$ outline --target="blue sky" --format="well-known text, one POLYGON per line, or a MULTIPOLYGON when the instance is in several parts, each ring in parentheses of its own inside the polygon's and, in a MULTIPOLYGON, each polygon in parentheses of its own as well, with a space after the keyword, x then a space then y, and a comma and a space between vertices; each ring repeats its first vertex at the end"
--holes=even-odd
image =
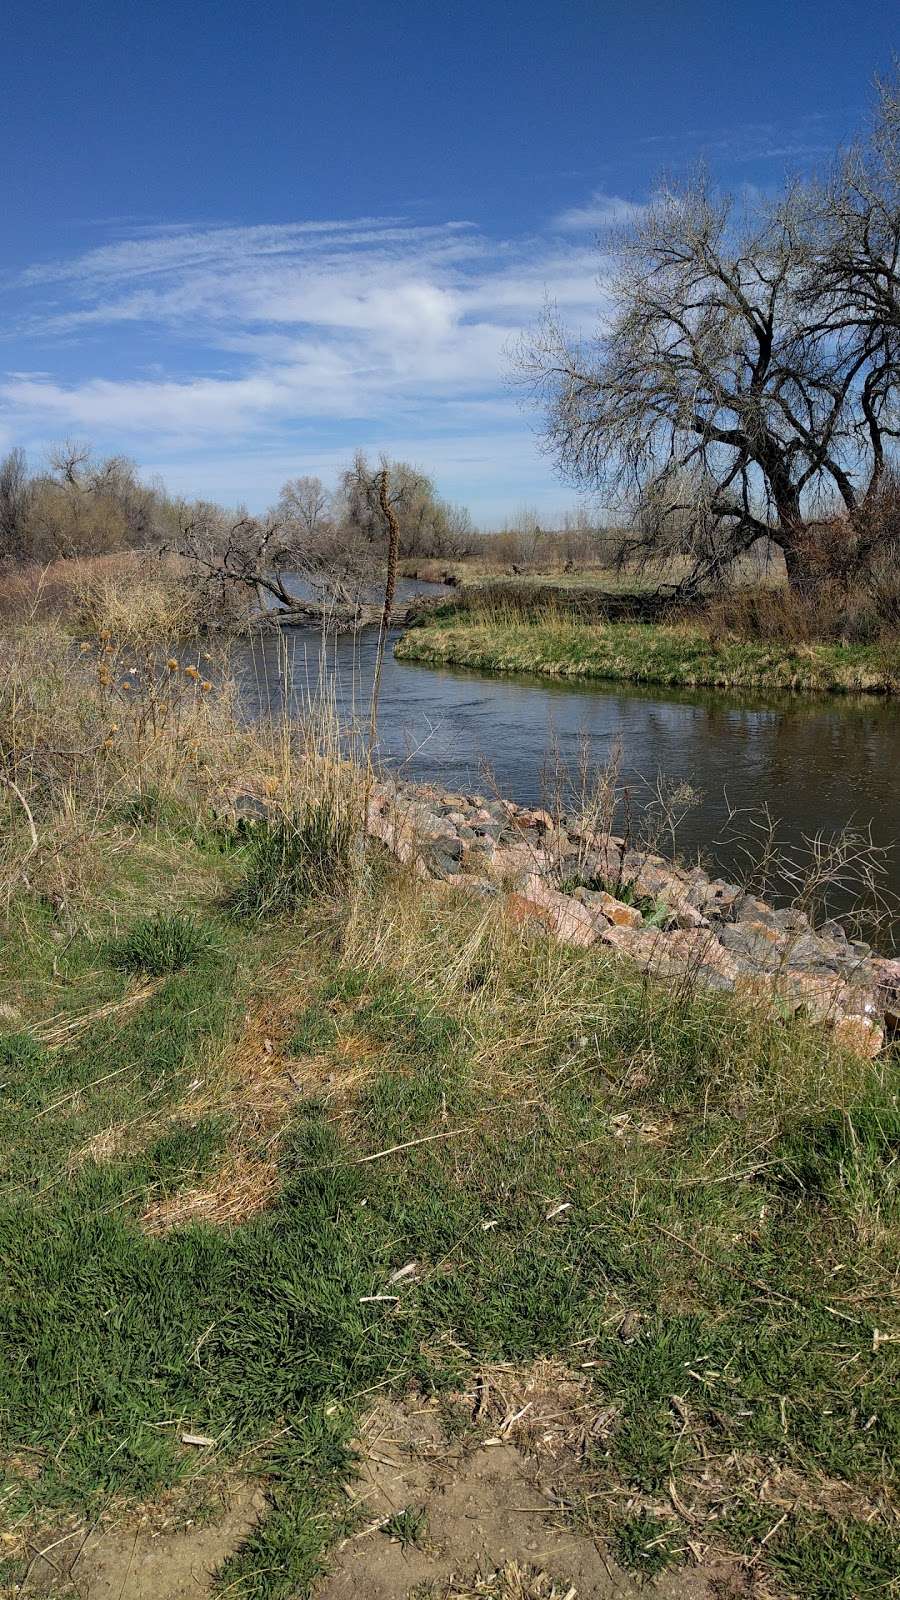
POLYGON ((888 71, 898 36, 895 4, 761 0, 753 7, 696 0, 668 4, 595 0, 271 0, 264 7, 230 0, 82 0, 7 0, 4 10, 0 267, 0 448, 23 442, 36 465, 50 443, 68 435, 131 456, 175 490, 262 508, 287 476, 315 470, 329 480, 357 446, 402 456, 433 472, 442 491, 494 526, 525 502, 549 514, 574 500, 539 449, 535 419, 508 380, 507 347, 551 294, 573 325, 588 331, 598 315, 596 228, 645 203, 659 174, 679 175, 703 158, 721 185, 753 194, 818 163, 865 120, 874 73, 888 71))

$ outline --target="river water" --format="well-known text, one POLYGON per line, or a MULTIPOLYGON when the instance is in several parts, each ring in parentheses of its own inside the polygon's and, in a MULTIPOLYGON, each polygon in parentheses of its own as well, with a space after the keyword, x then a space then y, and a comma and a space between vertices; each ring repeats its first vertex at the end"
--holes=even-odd
MULTIPOLYGON (((666 785, 688 783, 698 797, 678 829, 678 849, 733 875, 746 875, 748 838, 760 838, 750 821, 766 807, 778 824, 778 840, 795 853, 815 834, 830 837, 848 828, 870 830, 873 844, 887 852, 883 882, 893 895, 900 890, 900 705, 881 697, 736 697, 720 693, 627 687, 595 681, 569 683, 538 677, 486 677, 470 671, 396 661, 389 649, 385 656, 379 713, 378 754, 382 764, 415 780, 430 780, 456 790, 498 792, 520 803, 539 804, 547 798, 546 765, 555 765, 554 749, 574 770, 584 741, 597 768, 606 764, 618 745, 621 750, 621 782, 628 786, 635 812, 650 803, 658 775, 666 785)), ((291 629, 254 639, 236 660, 247 704, 256 711, 299 702, 318 689, 323 663, 345 721, 365 720, 376 649, 375 631, 332 639, 324 648, 315 630, 291 629)))

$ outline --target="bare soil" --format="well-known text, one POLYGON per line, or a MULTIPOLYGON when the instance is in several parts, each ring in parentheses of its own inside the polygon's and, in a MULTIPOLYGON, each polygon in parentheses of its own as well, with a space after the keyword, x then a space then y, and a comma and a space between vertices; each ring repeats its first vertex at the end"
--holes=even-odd
POLYGON ((578 1467, 571 1441, 591 1426, 572 1394, 535 1387, 522 1418, 509 1411, 494 1433, 489 1408, 477 1443, 465 1437, 449 1444, 438 1406, 413 1398, 403 1403, 382 1402, 370 1416, 359 1440, 362 1461, 358 1480, 347 1488, 358 1499, 363 1525, 336 1549, 330 1575, 317 1587, 315 1600, 397 1600, 409 1596, 497 1595, 553 1592, 572 1600, 638 1600, 692 1600, 741 1593, 723 1569, 681 1568, 643 1585, 621 1570, 597 1541, 567 1524, 560 1510, 564 1487, 578 1467), (409 1508, 416 1516, 417 1542, 404 1544, 394 1533, 398 1514, 409 1508))
POLYGON ((38 1546, 47 1553, 34 1559, 22 1589, 27 1596, 55 1597, 59 1600, 200 1600, 211 1593, 215 1571, 243 1541, 265 1512, 265 1496, 259 1486, 245 1483, 222 1495, 222 1513, 210 1521, 173 1528, 163 1515, 146 1515, 125 1526, 77 1532, 56 1546, 50 1536, 38 1546))

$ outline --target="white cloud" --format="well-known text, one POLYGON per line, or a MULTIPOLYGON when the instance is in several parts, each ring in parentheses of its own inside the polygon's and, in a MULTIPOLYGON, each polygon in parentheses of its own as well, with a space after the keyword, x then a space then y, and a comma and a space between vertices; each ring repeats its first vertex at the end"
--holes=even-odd
POLYGON ((620 227, 640 218, 646 213, 647 207, 642 204, 596 189, 584 205, 565 210, 556 216, 553 223, 557 229, 564 231, 584 231, 620 227))
POLYGON ((35 447, 67 433, 90 438, 98 449, 125 450, 149 465, 178 462, 178 488, 191 488, 184 475, 215 462, 224 484, 196 483, 206 493, 248 500, 273 477, 259 462, 303 460, 321 472, 329 452, 342 459, 367 438, 415 457, 423 466, 442 463, 456 495, 483 503, 515 465, 512 501, 562 495, 536 445, 532 425, 506 387, 510 337, 537 317, 548 294, 577 324, 593 324, 603 301, 596 249, 549 239, 493 240, 465 221, 418 227, 398 217, 276 225, 161 228, 131 235, 72 258, 33 266, 5 291, 14 299, 3 346, 16 352, 0 382, 0 426, 35 447), (243 490, 225 488, 244 472, 243 490), (37 343, 39 360, 22 359, 37 343))

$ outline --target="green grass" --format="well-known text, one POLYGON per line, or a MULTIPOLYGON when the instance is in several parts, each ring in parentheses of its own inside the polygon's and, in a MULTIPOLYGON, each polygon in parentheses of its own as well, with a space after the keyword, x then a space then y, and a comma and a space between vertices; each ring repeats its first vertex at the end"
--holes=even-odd
POLYGON ((423 1507, 407 1506, 389 1517, 382 1527, 382 1534, 397 1541, 405 1548, 411 1545, 421 1545, 424 1541, 427 1529, 427 1517, 423 1507))
MULTIPOLYGON (((179 1438, 188 1428, 216 1439, 209 1468, 265 1473, 269 1513, 220 1575, 223 1594, 282 1600, 306 1592, 346 1521, 353 1434, 373 1392, 454 1394, 486 1363, 553 1355, 590 1375, 598 1406, 616 1408, 609 1435, 591 1444, 584 1469, 597 1530, 629 1564, 648 1575, 678 1556, 689 1536, 744 1553, 794 1592, 843 1600, 887 1592, 899 1555, 889 1513, 900 1451, 900 1344, 873 1337, 896 1329, 894 1273, 900 1212, 896 1062, 845 1058, 814 1029, 769 1022, 715 993, 676 998, 601 957, 485 925, 484 904, 441 900, 402 876, 373 879, 345 943, 311 905, 298 923, 236 923, 226 908, 242 861, 186 841, 161 864, 130 939, 146 950, 146 927, 184 915, 199 935, 141 1003, 86 1023, 61 1042, 43 1037, 36 1009, 0 1038, 0 1433, 5 1451, 0 1510, 8 1526, 155 1497, 201 1470, 179 1438), (344 1101, 298 1092, 276 1148, 281 1191, 269 1207, 228 1229, 197 1223, 155 1236, 140 1224, 148 1204, 211 1180, 237 1139, 252 1160, 274 1148, 219 1097, 212 1110, 190 1111, 196 1084, 212 1084, 254 998, 274 993, 288 1010, 286 1071, 325 1055, 337 1093, 349 1063, 367 1067, 344 1101), (667 1497, 673 1481, 683 1502, 716 1511, 709 1528, 681 1525, 667 1497), (200 908, 188 899, 190 865, 218 874, 219 893, 200 908), (370 1301, 409 1260, 421 1265, 390 1303, 370 1301), (610 1490, 638 1497, 634 1513, 604 1521, 610 1490), (759 1490, 788 1481, 775 1508, 759 1490), (563 1198, 571 1208, 549 1223, 546 1214, 563 1198)), ((83 1004, 127 1001, 133 987, 103 926, 69 943, 66 969, 83 1004)), ((58 1017, 65 980, 53 968, 53 925, 22 908, 31 933, 17 947, 45 986, 46 1017, 58 1017)), ((422 1537, 409 1507, 395 1536, 422 1537)))
POLYGON ((296 814, 280 814, 257 825, 252 831, 247 849, 245 872, 232 897, 232 908, 236 917, 265 917, 296 911, 316 895, 338 892, 348 881, 353 841, 351 814, 329 796, 312 802, 296 814))
POLYGON ((475 616, 430 620, 409 630, 394 648, 398 659, 463 666, 490 673, 532 673, 556 677, 593 678, 668 686, 738 688, 754 690, 892 694, 900 692, 900 652, 895 646, 848 644, 783 645, 731 637, 716 643, 698 630, 679 625, 577 622, 558 615, 542 621, 507 614, 487 619, 475 616))
POLYGON ((215 942, 210 929, 191 915, 158 912, 138 921, 125 936, 114 943, 110 950, 110 962, 128 972, 141 973, 150 977, 165 975, 182 969, 209 952, 215 942))
POLYGON ((657 1576, 676 1560, 678 1531, 672 1524, 646 1511, 642 1511, 621 1521, 616 1530, 614 1546, 617 1558, 622 1566, 650 1579, 657 1576))

